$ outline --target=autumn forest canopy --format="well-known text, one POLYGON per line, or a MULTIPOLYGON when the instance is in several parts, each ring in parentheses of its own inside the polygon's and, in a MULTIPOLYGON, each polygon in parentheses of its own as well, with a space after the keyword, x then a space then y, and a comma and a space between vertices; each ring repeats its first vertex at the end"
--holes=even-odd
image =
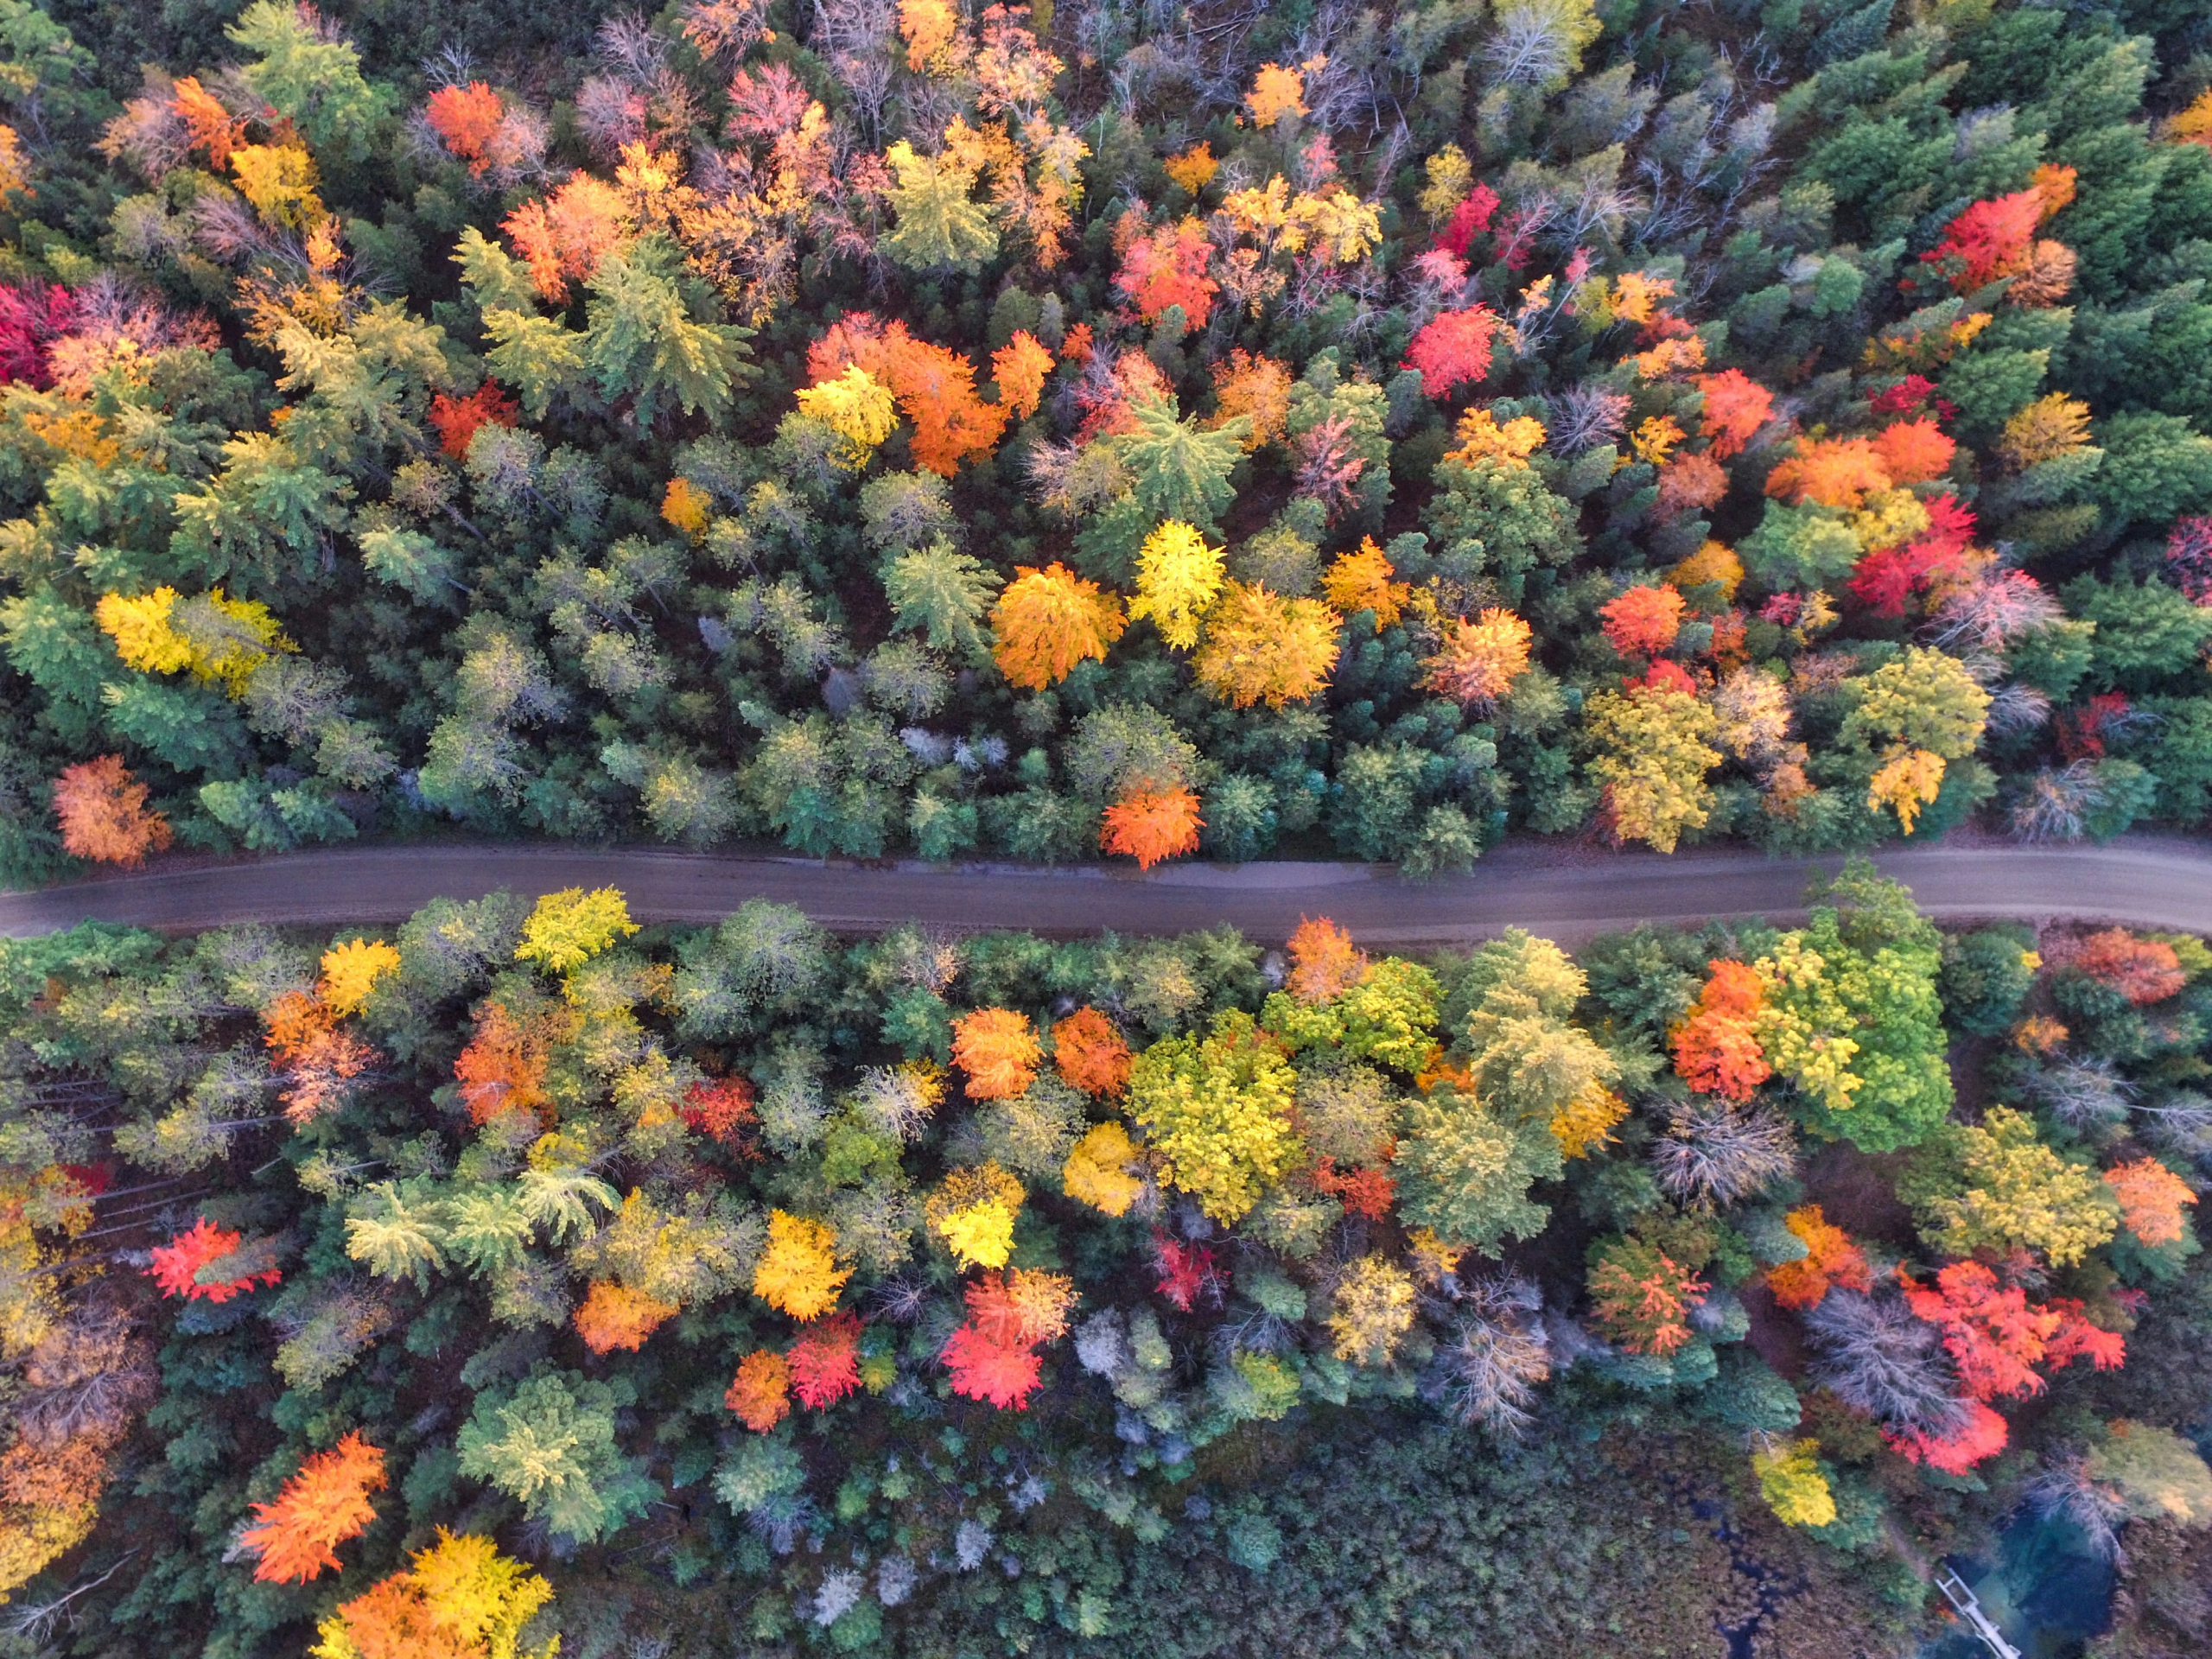
POLYGON ((1975 823, 2028 839, 2096 838, 2212 812, 2212 34, 2185 3, 1444 0, 1424 5, 960 7, 947 0, 683 0, 658 15, 441 5, 353 19, 271 1, 200 10, 0 1, 0 876, 19 883, 177 849, 262 849, 436 832, 784 846, 809 855, 1248 860, 1285 850, 1455 871, 1512 831, 1827 852, 1975 823))
MULTIPOLYGON (((1457 872, 1506 835, 1833 855, 1953 830, 2064 842, 2212 817, 2212 22, 2193 0, 1432 0, 1429 4, 715 0, 620 6, 0 3, 0 886, 200 853, 463 835, 1041 862, 1327 856, 1457 872)), ((1940 1627, 1929 1573, 2031 1516, 2120 1581, 2101 1659, 2176 1659, 2212 1646, 2212 1302, 2197 1197, 2212 1166, 2212 947, 2179 933, 1936 926, 1856 861, 1790 926, 1753 922, 1402 958, 1309 917, 1288 941, 833 935, 766 903, 699 930, 639 926, 617 890, 437 902, 399 926, 0 940, 0 1659, 202 1652, 223 1659, 651 1659, 671 1654, 1464 1654, 1903 1655, 1940 1627)))
POLYGON ((2031 1513, 2132 1573, 2113 1659, 2190 1652, 2204 1606, 2160 1590, 2212 1566, 2212 1294, 2196 1216, 2212 1161, 2212 947, 2195 937, 2087 929, 1939 931, 1861 861, 1811 893, 1807 920, 1619 934, 1572 953, 1524 933, 1422 960, 1371 953, 1322 917, 1266 950, 1226 930, 1154 941, 893 932, 844 943, 790 909, 755 900, 710 929, 640 928, 615 889, 434 903, 396 929, 320 935, 241 927, 175 939, 102 925, 0 946, 0 1652, 13 1659, 168 1652, 391 1659, 724 1653, 1285 1655, 1357 1643, 1401 1653, 1712 1653, 1755 1616, 1764 1652, 1891 1656, 1937 1628, 1929 1572, 2031 1513))

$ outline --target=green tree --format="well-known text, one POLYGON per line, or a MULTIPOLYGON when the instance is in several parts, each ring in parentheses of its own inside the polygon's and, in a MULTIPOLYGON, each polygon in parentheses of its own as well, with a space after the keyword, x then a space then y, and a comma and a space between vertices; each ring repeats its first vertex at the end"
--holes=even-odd
POLYGON ((1529 1198, 1529 1189, 1536 1180, 1556 1179, 1564 1168, 1560 1146, 1543 1120, 1516 1117, 1443 1084, 1405 1105, 1392 1168, 1400 1213, 1409 1224, 1433 1229, 1445 1242, 1495 1255, 1507 1239, 1535 1236, 1548 1219, 1548 1208, 1529 1198))
POLYGON ((1230 476, 1242 456, 1242 441, 1249 426, 1249 417, 1242 416, 1210 429, 1179 416, 1172 397, 1140 401, 1130 411, 1134 429, 1112 442, 1131 480, 1131 493, 1147 531, 1162 521, 1179 520, 1211 531, 1236 494, 1230 476))
POLYGON ((583 345, 585 365, 601 395, 611 400, 629 397, 632 420, 645 428, 672 409, 719 423, 728 414, 734 391, 757 372, 748 362, 751 330, 736 325, 696 320, 693 312, 713 304, 703 294, 686 296, 681 251, 664 238, 650 237, 606 255, 589 279, 589 325, 583 345))
POLYGON ((884 156, 896 179, 888 194, 898 222, 882 239, 882 250, 896 263, 911 270, 976 271, 998 254, 1000 239, 991 208, 969 199, 976 181, 976 169, 958 164, 949 156, 932 157, 918 155, 903 140, 893 144, 884 156))
POLYGON ((885 568, 884 582, 899 629, 921 632, 930 645, 979 663, 988 656, 989 641, 981 624, 1002 582, 984 563, 956 550, 950 541, 939 537, 925 545, 893 558, 885 568))
POLYGON ((248 86, 297 128, 314 149, 354 156, 365 156, 391 102, 390 92, 365 82, 359 71, 359 54, 350 42, 314 27, 296 6, 272 0, 254 0, 226 33, 233 44, 257 56, 243 71, 248 86))
POLYGON ((541 1370, 508 1391, 494 1389, 479 1395, 473 1413, 458 1434, 459 1466, 463 1475, 486 1481, 522 1503, 528 1517, 543 1522, 553 1533, 583 1544, 594 1542, 644 1513, 658 1492, 638 1460, 624 1457, 617 1443, 613 1414, 631 1402, 628 1387, 596 1382, 567 1370, 541 1370))

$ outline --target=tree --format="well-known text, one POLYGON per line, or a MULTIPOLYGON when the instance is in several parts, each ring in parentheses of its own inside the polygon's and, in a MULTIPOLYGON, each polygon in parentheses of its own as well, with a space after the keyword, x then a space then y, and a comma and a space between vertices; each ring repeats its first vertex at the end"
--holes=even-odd
POLYGON ((1921 256, 1923 262, 1938 267, 1958 294, 1969 294, 2004 276, 2016 275, 2026 268, 2036 229, 2044 216, 2046 200, 2041 191, 2034 188, 2002 197, 1973 203, 1949 221, 1942 241, 1921 256))
POLYGON ((1734 1204, 1790 1175, 1796 1165, 1796 1139, 1788 1122, 1764 1109, 1745 1109, 1724 1100, 1694 1100, 1671 1112, 1667 1134, 1653 1145, 1649 1157, 1661 1185, 1677 1201, 1703 1209, 1734 1204))
POLYGON ((1607 640, 1623 656, 1654 655, 1672 646, 1678 634, 1685 604, 1681 594, 1673 587, 1643 584, 1630 588, 1599 610, 1607 640))
POLYGON ((1072 1148, 1062 1170, 1062 1186, 1067 1196, 1112 1217, 1125 1216, 1144 1189, 1144 1180, 1128 1173, 1130 1166, 1140 1162, 1141 1154, 1117 1121, 1093 1126, 1072 1148))
POLYGON ((274 1266, 256 1267, 241 1250, 243 1236, 238 1231, 218 1229, 203 1215, 196 1218, 193 1227, 149 1251, 148 1274, 155 1279, 164 1295, 222 1304, 258 1285, 276 1285, 282 1276, 274 1266))
POLYGON ((1928 482, 1942 477, 1949 471, 1957 444, 1940 429, 1933 420, 1924 418, 1915 421, 1893 423, 1878 432, 1872 442, 1881 468, 1894 486, 1902 486, 1928 482))
POLYGON ((1372 613, 1376 633, 1397 622, 1412 592, 1410 585, 1393 581, 1395 571, 1384 551, 1368 536, 1355 550, 1338 555, 1322 576, 1323 588, 1330 607, 1347 618, 1365 612, 1372 613))
POLYGON ((2037 1250, 2059 1267, 2081 1262, 2088 1250, 2110 1241, 2119 1223, 2120 1200, 2091 1166, 2065 1159, 2038 1138, 2032 1119, 2007 1107, 1992 1106, 1980 1125, 1948 1125, 1899 1189, 1920 1215, 1923 1235, 1940 1249, 1961 1255, 1980 1249, 2037 1250))
POLYGON ((1108 853, 1135 857, 1141 868, 1148 869, 1154 863, 1198 850, 1204 820, 1199 815, 1199 799, 1189 788, 1178 785, 1166 788, 1137 788, 1107 807, 1103 815, 1099 845, 1108 853))
POLYGON ((791 1370, 785 1356, 769 1350, 756 1350, 744 1356, 724 1396, 724 1407, 735 1414, 754 1433, 766 1434, 790 1413, 791 1370))
POLYGON ((332 1013, 340 1018, 358 1013, 365 1007, 378 983, 402 969, 400 951, 380 939, 371 943, 357 938, 326 950, 321 960, 321 976, 316 995, 332 1013))
POLYGON ((1440 1083, 1406 1106, 1391 1166, 1401 1215, 1409 1225, 1428 1229, 1448 1245, 1497 1255, 1506 1239, 1532 1237, 1542 1230, 1550 1211, 1528 1197, 1529 1188, 1538 1179, 1555 1179, 1563 1168, 1561 1142, 1550 1132, 1550 1116, 1516 1117, 1494 1109, 1471 1091, 1440 1083))
POLYGON ((2116 1368, 2125 1361, 2124 1338, 2088 1323, 2078 1302, 2029 1303, 2021 1287, 2002 1283, 1993 1268, 1978 1261, 1961 1261, 1942 1268, 1932 1285, 1923 1286, 1901 1272, 1898 1277, 1905 1301, 1915 1315, 1942 1331, 1943 1343, 1969 1395, 1981 1402, 2039 1394, 2047 1385, 2032 1367, 2039 1363, 2061 1364, 2088 1357, 2099 1370, 2116 1368))
POLYGON ((1355 1260, 1345 1267, 1332 1296, 1332 1311, 1326 1320, 1336 1358, 1370 1368, 1389 1365, 1415 1319, 1414 1287, 1409 1274, 1379 1255, 1369 1254, 1355 1260))
POLYGON ((1027 1014, 1006 1008, 986 1008, 973 1011, 953 1022, 953 1057, 966 1076, 966 1090, 970 1097, 978 1100, 1006 1099, 1023 1094, 1033 1082, 1043 1049, 1027 1014))
POLYGON ((1059 1075, 1069 1085, 1095 1097, 1118 1098, 1125 1090, 1132 1060, 1128 1047, 1109 1018, 1095 1007, 1085 1006, 1053 1022, 1050 1033, 1053 1060, 1059 1075))
POLYGON ((466 86, 449 85, 437 88, 429 95, 424 112, 427 122, 452 155, 467 162, 471 175, 480 178, 491 167, 493 146, 506 114, 499 95, 481 80, 473 80, 466 86))
POLYGON ((1136 1057, 1128 1082, 1128 1110, 1146 1132, 1166 1183, 1194 1196, 1205 1213, 1220 1224, 1232 1224, 1250 1211, 1266 1188, 1292 1167, 1300 1149, 1289 1116, 1296 1077, 1274 1041, 1258 1031, 1249 1015, 1232 1009, 1217 1015, 1207 1034, 1163 1038, 1136 1057))
POLYGON ((1631 1354, 1668 1357, 1680 1351, 1691 1339, 1690 1315, 1705 1302, 1709 1287, 1706 1281, 1656 1245, 1638 1238, 1619 1237, 1592 1245, 1588 1284, 1594 1319, 1605 1336, 1631 1354))
POLYGON ((1712 709, 1688 692, 1662 687, 1637 687, 1624 694, 1601 691, 1586 703, 1585 735, 1597 751, 1588 772, 1603 787, 1615 841, 1643 840, 1662 852, 1673 852, 1684 830, 1701 828, 1708 821, 1710 792, 1704 778, 1722 759, 1708 743, 1718 729, 1712 709))
POLYGON ((257 1557, 256 1580, 269 1582, 307 1582, 317 1577, 324 1568, 340 1568, 334 1546, 359 1535, 377 1517, 367 1495, 386 1485, 385 1453, 352 1430, 327 1451, 310 1455, 271 1503, 254 1504, 255 1524, 239 1534, 239 1546, 257 1557))
POLYGON ((1454 698, 1465 707, 1487 709, 1497 703, 1529 665, 1532 632, 1528 623, 1507 610, 1493 607, 1484 610, 1478 620, 1456 620, 1442 637, 1438 652, 1426 660, 1424 684, 1454 698))
POLYGON ((441 391, 433 397, 428 413, 429 421, 439 435, 442 452, 456 460, 466 460, 476 432, 486 424, 512 429, 521 414, 518 405, 505 395, 495 382, 487 379, 466 397, 457 398, 441 391))
POLYGON ((639 927, 630 920, 625 897, 617 888, 601 888, 589 892, 574 887, 542 896, 525 921, 514 959, 531 962, 563 976, 613 946, 620 938, 638 932, 639 927))
POLYGON ((1401 366, 1421 373, 1423 393, 1433 398, 1447 397, 1461 385, 1479 385, 1489 374, 1491 365, 1491 335, 1499 321, 1487 308, 1478 305, 1465 309, 1441 311, 1413 337, 1401 366))
POLYGON ((988 1268, 1004 1268, 1013 1249, 1013 1226, 1025 1196, 1020 1183, 997 1163, 988 1160, 980 1165, 952 1170, 931 1196, 924 1210, 930 1230, 942 1239, 963 1269, 979 1266, 988 1268))
POLYGON ((1282 598, 1262 587, 1229 581, 1206 618, 1205 639, 1192 663, 1197 678, 1224 702, 1240 709, 1262 702, 1272 709, 1310 699, 1325 690, 1339 657, 1339 617, 1319 601, 1307 598, 1282 598))
POLYGON ((414 1554, 411 1567, 379 1581, 364 1594, 346 1602, 320 1624, 311 1659, 553 1659, 560 1640, 556 1636, 530 1649, 520 1646, 521 1633, 537 1613, 554 1599, 551 1585, 527 1567, 500 1556, 493 1539, 475 1535, 456 1535, 440 1527, 437 1543, 414 1554))
POLYGON ((1038 413, 1046 381, 1056 363, 1051 353, 1027 329, 1017 330, 1007 344, 993 353, 991 375, 998 388, 999 400, 1017 418, 1025 419, 1038 413))
POLYGON ((1871 1268, 1864 1253, 1843 1230, 1827 1222, 1819 1204, 1794 1208, 1785 1217, 1785 1227, 1805 1246, 1806 1255, 1796 1260, 1778 1263, 1767 1268, 1764 1280, 1780 1306, 1797 1312, 1817 1307, 1834 1287, 1866 1294, 1873 1289, 1871 1268))
POLYGON ((1212 365, 1219 425, 1238 430, 1241 447, 1249 454, 1281 438, 1286 431, 1294 380, 1287 364, 1236 347, 1212 365))
POLYGON ((1022 1293, 1009 1291, 1008 1281, 1021 1275, 986 1278, 967 1287, 965 1295, 971 1317, 951 1332, 939 1355, 950 1372, 953 1391, 1002 1409, 1024 1409, 1041 1380, 1041 1363, 1035 1349, 1048 1329, 1054 1337, 1065 1328, 1065 1309, 1072 1302, 1072 1288, 1066 1281, 1048 1274, 1029 1276, 1048 1281, 1022 1293))
POLYGON ((1127 624, 1119 598, 1054 563, 1041 569, 1017 566, 1014 580, 1001 591, 991 611, 995 661, 1011 683, 1026 690, 1042 690, 1058 682, 1083 660, 1103 660, 1108 647, 1119 639, 1127 624))
POLYGON ((837 1268, 834 1253, 837 1235, 827 1224, 775 1209, 770 1212, 767 1245, 760 1258, 753 1280, 752 1293, 780 1312, 802 1321, 813 1319, 832 1310, 852 1269, 837 1268))
POLYGON ((1130 607, 1131 620, 1152 618, 1168 645, 1186 650, 1197 644, 1200 618, 1222 588, 1222 550, 1209 546, 1194 525, 1172 519, 1160 524, 1146 539, 1139 554, 1138 599, 1130 607))
POLYGON ((583 361, 601 395, 611 401, 627 398, 631 421, 647 429, 671 408, 718 422, 729 410, 736 390, 757 372, 748 360, 751 330, 734 324, 695 321, 679 285, 681 254, 665 238, 655 236, 607 251, 588 277, 589 327, 583 342, 583 361))
POLYGON ((891 435, 897 421, 897 404, 891 391, 855 364, 835 378, 800 390, 796 394, 800 414, 829 428, 842 442, 836 459, 842 467, 851 472, 863 471, 874 451, 891 435))
POLYGON ((912 270, 976 271, 998 254, 1000 239, 990 207, 970 200, 978 171, 948 154, 934 158, 918 155, 903 140, 893 144, 883 156, 895 179, 887 194, 896 216, 895 228, 881 240, 882 251, 896 263, 912 270))
POLYGON ((1764 1001, 1764 987, 1757 974, 1743 963, 1722 959, 1709 963, 1710 976, 1688 1017, 1672 1033, 1671 1039, 1676 1072, 1694 1088, 1737 1102, 1749 1101, 1755 1089, 1773 1073, 1757 1037, 1757 1017, 1764 1001))
POLYGON ((812 1325, 794 1341, 787 1354, 791 1390, 809 1410, 821 1410, 851 1394, 859 1385, 859 1344, 861 1327, 858 1318, 849 1313, 842 1313, 812 1325))
POLYGON ((1818 1442, 1796 1440, 1772 1448, 1754 1450, 1753 1469, 1759 1480, 1762 1495, 1777 1518, 1789 1526, 1809 1529, 1830 1526, 1839 1514, 1830 1485, 1817 1459, 1818 1442))
POLYGON ((1000 591, 1000 578, 983 563, 956 550, 949 542, 940 538, 893 558, 885 569, 885 590, 894 611, 897 628, 921 632, 931 648, 952 652, 963 658, 979 660, 988 655, 988 643, 978 622, 1000 591))
POLYGON ((1370 967, 1367 957, 1356 947, 1350 934, 1325 918, 1303 918, 1287 942, 1291 964, 1285 988, 1299 1001, 1316 1006, 1334 1001, 1365 977, 1370 967))
POLYGON ((1203 224, 1197 218, 1188 217, 1133 236, 1127 245, 1115 284, 1116 290, 1130 301, 1146 323, 1155 323, 1169 308, 1180 308, 1187 327, 1195 330, 1205 327, 1219 285, 1206 274, 1211 248, 1203 224))
POLYGON ((1286 67, 1269 60, 1258 70, 1246 103, 1255 125, 1265 130, 1288 118, 1296 118, 1308 112, 1302 100, 1303 78, 1300 67, 1286 67))
POLYGON ((1128 429, 1113 440, 1114 452, 1130 477, 1130 502, 1143 522, 1180 521, 1186 528, 1211 529, 1235 496, 1230 477, 1241 455, 1246 429, 1242 417, 1233 418, 1209 429, 1179 417, 1173 395, 1163 394, 1135 399, 1128 411, 1128 429))
POLYGON ((482 1392, 457 1438, 459 1471, 472 1478, 486 1480, 523 1504, 525 1513, 558 1534, 583 1543, 594 1542, 643 1513, 658 1491, 618 1448, 613 1416, 619 1397, 614 1388, 570 1372, 540 1370, 508 1390, 482 1392))
POLYGON ((1797 440, 1793 454, 1771 468, 1764 487, 1766 494, 1796 506, 1813 505, 1850 511, 1862 507, 1868 493, 1889 490, 1893 484, 1872 442, 1864 438, 1806 438, 1797 440))
POLYGON ((73 856, 135 868, 143 864, 148 853, 166 850, 174 838, 167 817, 147 808, 148 787, 133 778, 119 755, 110 754, 66 767, 53 786, 54 810, 61 830, 63 849, 73 856))
POLYGON ((2154 1158, 2146 1157, 2106 1169, 2102 1177, 2120 1206, 2120 1224, 2144 1247, 2154 1249, 2179 1243, 2188 1235, 2189 1223, 2183 1211, 2197 1202, 2197 1195, 2186 1180, 2154 1158))
POLYGON ((2158 1003, 2178 994, 2189 982, 2173 945, 2161 940, 2139 938, 2123 929, 2108 929, 2092 933, 2083 942, 2071 965, 2092 979, 2120 993, 2131 1006, 2139 1007, 2158 1003))
POLYGON ((604 1355, 615 1350, 637 1352, 653 1332, 680 1311, 677 1303, 657 1299, 643 1291, 610 1281, 594 1281, 573 1317, 573 1326, 591 1352, 604 1355))
POLYGON ((1697 375, 1692 379, 1702 398, 1700 429, 1713 459, 1722 461, 1742 452, 1772 416, 1772 393, 1735 368, 1712 374, 1697 375))

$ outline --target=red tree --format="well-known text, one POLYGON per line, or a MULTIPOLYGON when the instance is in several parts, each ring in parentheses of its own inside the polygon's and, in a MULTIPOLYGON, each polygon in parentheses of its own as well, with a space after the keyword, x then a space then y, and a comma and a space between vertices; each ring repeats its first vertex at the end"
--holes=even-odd
POLYGON ((1653 655, 1672 645, 1677 636, 1684 608, 1683 596, 1672 587, 1647 585, 1632 586, 1600 609, 1604 630, 1611 645, 1624 656, 1653 655))
POLYGON ((1946 275, 1955 293, 1966 294, 2026 268, 2036 230, 2044 216, 2045 198, 2041 189, 2031 189, 1973 204, 1951 220, 1941 242, 1921 257, 1946 275))
POLYGON ((1481 383, 1489 375, 1492 357, 1491 337, 1498 320, 1485 308, 1478 305, 1466 309, 1443 312, 1428 322, 1411 340, 1402 366, 1421 372, 1424 393, 1432 397, 1444 397, 1459 385, 1481 383))
POLYGON ((1134 304, 1145 322, 1154 322, 1170 308, 1180 306, 1190 330, 1205 327, 1218 286, 1206 273, 1211 249, 1202 222, 1187 217, 1173 226, 1163 226, 1129 241, 1116 280, 1116 289, 1134 304))
POLYGON ((2088 936, 2075 959, 2075 966, 2090 977, 2121 994, 2132 1006, 2148 1006, 2179 994, 2188 982, 2174 947, 2161 941, 2139 938, 2125 929, 2109 929, 2088 936))
POLYGON ((448 85, 431 93, 425 112, 428 122, 453 155, 468 162, 471 174, 481 177, 490 164, 489 149, 505 115, 500 97, 482 81, 473 81, 465 87, 448 85))
POLYGON ((1478 182, 1455 208, 1436 237, 1435 245, 1464 259, 1475 236, 1487 232, 1501 198, 1486 185, 1478 182))
POLYGON ((703 1079, 690 1086, 677 1110, 687 1126, 726 1147, 747 1152, 753 1151, 747 1130, 756 1120, 756 1096, 753 1084, 741 1077, 703 1079))
POLYGON ((200 1217, 191 1229, 173 1237, 168 1244, 150 1249, 148 1274, 155 1279, 165 1295, 223 1303, 259 1284, 272 1286, 281 1281, 281 1272, 273 1267, 251 1268, 238 1275, 201 1283, 198 1278, 203 1269, 239 1254, 243 1236, 238 1231, 219 1230, 204 1217, 200 1217))
POLYGON ((514 427, 519 416, 519 406, 503 394, 495 383, 486 380, 466 397, 458 399, 442 392, 434 395, 429 413, 429 420, 440 435, 442 451, 454 459, 465 459, 476 429, 486 423, 509 428, 514 427))
POLYGON ((1735 368, 1694 377, 1694 383, 1704 397, 1700 423, 1712 456, 1723 461, 1742 452, 1759 429, 1772 417, 1772 393, 1735 368))
POLYGON ((1156 1290, 1182 1312, 1190 1312, 1202 1294, 1217 1303, 1224 1293, 1227 1274, 1217 1266, 1213 1253, 1208 1247, 1182 1243, 1156 1230, 1151 1237, 1158 1277, 1156 1290))
POLYGON ((859 1386, 858 1347, 861 1327, 859 1319, 849 1311, 813 1324, 792 1344, 786 1354, 791 1389, 808 1409, 821 1410, 851 1394, 859 1386))

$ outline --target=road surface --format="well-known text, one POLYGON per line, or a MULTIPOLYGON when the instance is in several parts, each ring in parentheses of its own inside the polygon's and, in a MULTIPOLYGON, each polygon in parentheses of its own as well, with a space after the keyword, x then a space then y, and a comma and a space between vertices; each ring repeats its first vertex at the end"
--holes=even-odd
MULTIPOLYGON (((1167 864, 1145 875, 1127 868, 826 862, 799 859, 522 843, 436 844, 326 849, 245 860, 186 861, 29 893, 0 893, 0 936, 36 936, 92 918, 181 932, 238 922, 329 925, 398 920, 435 896, 472 898, 504 887, 530 897, 574 886, 621 887, 640 921, 712 922, 754 897, 795 905, 836 931, 872 932, 906 921, 957 932, 1007 927, 1065 936, 1111 928, 1128 934, 1170 934, 1228 924, 1260 940, 1281 940, 1303 916, 1326 914, 1364 942, 1401 947, 1488 938, 1510 925, 1570 942, 1636 925, 1797 912, 1808 881, 1840 859, 1777 860, 1744 851, 1662 855, 1506 843, 1464 875, 1415 884, 1377 867, 1335 863, 1167 864)), ((1889 849, 1875 863, 1911 888, 1923 911, 1940 918, 2082 919, 2212 934, 2212 842, 2129 836, 2103 848, 1965 844, 1889 849)))

